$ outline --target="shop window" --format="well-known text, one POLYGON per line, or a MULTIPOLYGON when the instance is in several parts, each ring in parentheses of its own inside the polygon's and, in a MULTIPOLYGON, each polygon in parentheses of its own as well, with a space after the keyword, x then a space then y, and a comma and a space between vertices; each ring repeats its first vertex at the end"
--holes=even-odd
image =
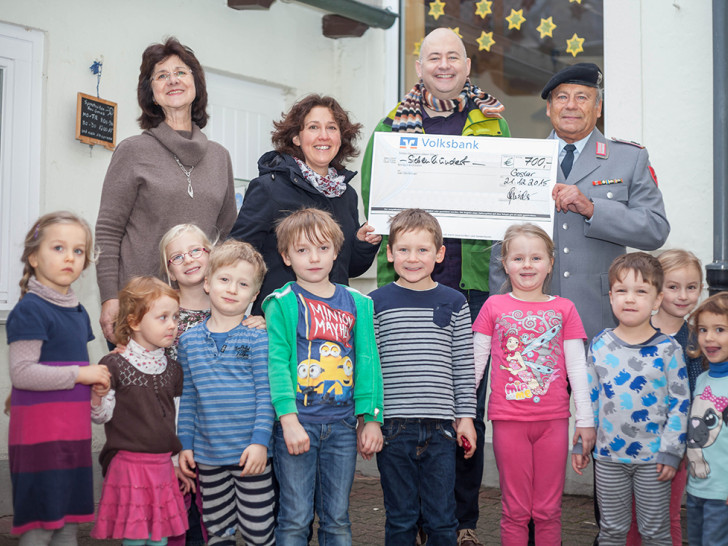
MULTIPOLYGON (((603 0, 403 0, 405 25, 403 49, 404 78, 402 96, 418 81, 414 63, 419 54, 419 45, 425 35, 436 28, 448 27, 456 31, 462 38, 471 61, 471 80, 501 101, 506 107, 504 115, 508 122, 513 136, 536 138, 548 136, 552 126, 545 114, 545 101, 540 98, 540 90, 553 74, 568 65, 580 62, 594 62, 603 69, 603 0)), ((603 116, 598 126, 602 129, 603 116)))

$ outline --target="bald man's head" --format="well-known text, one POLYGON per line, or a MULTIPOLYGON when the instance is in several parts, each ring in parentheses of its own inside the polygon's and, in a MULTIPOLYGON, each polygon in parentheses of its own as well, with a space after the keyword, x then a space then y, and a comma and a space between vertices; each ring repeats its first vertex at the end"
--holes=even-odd
POLYGON ((467 55, 464 44, 455 32, 447 28, 439 28, 434 30, 424 38, 420 48, 420 57, 416 62, 416 68, 418 76, 423 82, 427 90, 440 100, 447 99, 453 99, 459 95, 470 73, 471 62, 467 55))

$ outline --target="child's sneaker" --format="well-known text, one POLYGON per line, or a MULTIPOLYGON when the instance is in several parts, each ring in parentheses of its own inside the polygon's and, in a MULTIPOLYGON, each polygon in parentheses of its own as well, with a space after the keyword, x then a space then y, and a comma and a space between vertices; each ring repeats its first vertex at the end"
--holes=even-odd
POLYGON ((462 529, 458 531, 457 542, 457 546, 485 546, 479 540, 474 529, 462 529))

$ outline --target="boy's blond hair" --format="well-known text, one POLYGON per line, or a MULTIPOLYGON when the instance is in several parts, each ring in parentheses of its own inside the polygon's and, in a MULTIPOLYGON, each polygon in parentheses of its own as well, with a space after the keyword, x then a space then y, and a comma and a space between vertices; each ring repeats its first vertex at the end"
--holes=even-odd
POLYGON ((320 244, 327 240, 332 243, 335 254, 338 255, 344 243, 344 235, 339 225, 328 212, 315 208, 303 208, 292 213, 280 221, 276 227, 277 249, 280 254, 286 254, 291 246, 296 244, 302 237, 313 243, 320 244))
POLYGON ((250 244, 232 239, 229 239, 224 242, 216 246, 211 250, 206 273, 206 278, 212 276, 217 269, 226 266, 234 265, 241 261, 247 262, 253 266, 255 270, 254 283, 256 292, 260 289, 264 278, 267 272, 267 267, 260 253, 250 244))
POLYGON ((434 216, 422 209, 412 208, 401 211, 389 220, 389 226, 390 226, 388 243, 391 248, 395 243, 398 235, 405 232, 420 230, 426 231, 432 235, 435 246, 438 251, 443 246, 443 237, 441 227, 438 221, 434 216))
POLYGON ((616 258, 612 263, 609 269, 608 274, 609 285, 611 290, 614 284, 622 280, 628 272, 640 273, 644 282, 646 282, 654 286, 658 294, 662 292, 664 277, 663 270, 659 260, 653 256, 645 252, 634 252, 622 255, 616 258))

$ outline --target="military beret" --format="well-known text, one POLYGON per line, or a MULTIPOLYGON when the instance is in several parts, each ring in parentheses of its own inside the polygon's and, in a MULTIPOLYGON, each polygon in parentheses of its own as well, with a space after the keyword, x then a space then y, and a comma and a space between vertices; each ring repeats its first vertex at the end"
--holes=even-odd
POLYGON ((561 84, 577 84, 597 88, 601 87, 603 76, 599 67, 593 63, 577 63, 561 70, 552 76, 541 92, 541 98, 546 99, 551 91, 561 84))

